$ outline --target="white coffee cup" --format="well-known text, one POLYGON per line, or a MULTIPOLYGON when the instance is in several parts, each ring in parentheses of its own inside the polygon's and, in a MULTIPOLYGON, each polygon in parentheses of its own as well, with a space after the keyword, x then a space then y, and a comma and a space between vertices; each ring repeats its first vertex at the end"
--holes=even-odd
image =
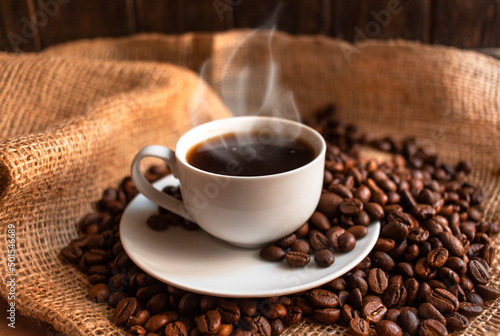
POLYGON ((131 165, 131 175, 138 190, 153 202, 187 219, 195 222, 206 232, 231 244, 242 247, 258 247, 292 233, 304 224, 313 213, 318 203, 322 190, 326 143, 320 134, 313 129, 303 124, 285 119, 272 117, 249 116, 222 119, 203 124, 188 131, 177 142, 175 152, 165 147, 158 145, 147 146, 137 153, 131 165), (274 136, 297 137, 310 146, 314 152, 314 159, 301 167, 281 173, 259 176, 237 176, 231 175, 232 166, 228 165, 228 175, 210 173, 190 165, 185 157, 192 147, 211 138, 230 133, 260 132, 268 138, 274 136), (144 176, 140 168, 140 161, 146 157, 155 157, 163 160, 170 168, 174 176, 179 179, 183 201, 181 201, 155 188, 144 176))

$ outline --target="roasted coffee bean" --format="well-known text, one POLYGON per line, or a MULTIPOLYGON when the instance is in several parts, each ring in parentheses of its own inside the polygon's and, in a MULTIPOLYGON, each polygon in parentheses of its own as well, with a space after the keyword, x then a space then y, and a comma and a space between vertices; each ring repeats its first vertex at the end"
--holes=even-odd
POLYGON ((220 314, 222 323, 230 324, 234 324, 237 323, 241 315, 240 309, 236 303, 232 301, 226 300, 224 300, 218 305, 217 310, 220 314))
POLYGON ((81 248, 76 244, 75 243, 71 243, 71 244, 65 247, 61 250, 61 253, 64 258, 71 263, 75 264, 79 261, 83 254, 83 252, 81 248))
POLYGON ((91 301, 99 303, 107 301, 111 293, 107 284, 101 283, 99 283, 92 286, 89 292, 89 297, 91 301))
POLYGON ((405 239, 408 235, 408 226, 401 222, 397 221, 391 221, 383 226, 380 233, 384 237, 388 238, 393 239, 396 241, 400 241, 405 239))
MULTIPOLYGON (((233 330, 232 335, 233 336, 252 336, 252 333, 248 330, 246 330, 242 328, 240 328, 233 330)), ((198 335, 192 333, 189 335, 193 336, 197 336, 198 335)))
POLYGON ((485 306, 484 305, 484 301, 480 295, 474 292, 466 292, 466 300, 467 302, 475 304, 481 307, 485 306))
POLYGON ((288 251, 285 255, 285 259, 287 262, 291 267, 302 267, 309 263, 310 259, 310 255, 307 253, 292 251, 288 251))
POLYGON ((402 336, 403 332, 399 325, 394 322, 387 320, 383 320, 376 324, 375 325, 375 331, 376 331, 378 335, 391 336, 402 336))
POLYGON ((440 277, 445 283, 454 285, 459 283, 460 279, 459 275, 451 269, 447 267, 443 267, 439 269, 439 273, 438 273, 440 277))
POLYGON ((137 325, 144 325, 147 320, 149 320, 150 316, 150 314, 148 310, 141 310, 136 313, 136 314, 132 316, 127 320, 126 325, 130 327, 130 326, 137 325))
POLYGON ((458 312, 452 312, 454 313, 446 314, 445 316, 447 323, 446 325, 447 329, 451 331, 464 330, 469 326, 469 322, 468 318, 458 312))
POLYGON ((372 301, 363 306, 361 311, 362 315, 366 320, 369 324, 376 324, 380 322, 384 318, 387 313, 387 308, 381 303, 376 301, 372 301))
POLYGON ((383 191, 375 189, 371 189, 372 191, 372 198, 371 196, 370 202, 378 203, 379 205, 383 206, 388 202, 388 198, 386 194, 383 191))
POLYGON ((393 283, 388 286, 386 290, 383 294, 383 302, 385 306, 390 308, 396 306, 403 306, 406 302, 407 295, 406 292, 406 288, 401 284, 397 283, 393 283))
POLYGON ((435 307, 442 313, 451 313, 457 311, 459 307, 459 303, 457 298, 447 290, 439 288, 435 288, 431 293, 426 296, 426 301, 430 303, 435 307))
POLYGON ((317 250, 328 248, 329 246, 328 238, 322 233, 321 232, 316 230, 312 230, 309 234, 309 242, 312 249, 316 251, 317 250))
POLYGON ((412 306, 414 306, 417 300, 419 294, 420 288, 420 283, 414 278, 409 278, 404 282, 403 286, 405 287, 407 295, 407 300, 406 304, 412 306))
POLYGON ((486 301, 493 300, 497 299, 500 295, 500 290, 492 287, 480 284, 479 284, 475 286, 475 288, 476 292, 486 301))
POLYGON ((296 306, 291 306, 287 308, 287 312, 285 316, 282 319, 283 324, 286 326, 290 326, 300 321, 302 317, 302 310, 300 307, 296 306))
POLYGON ((249 323, 250 328, 249 328, 252 333, 252 335, 261 336, 271 336, 271 332, 272 332, 271 326, 266 318, 262 316, 255 316, 257 317, 249 318, 247 320, 248 325, 249 323))
POLYGON ((373 293, 378 294, 380 295, 384 293, 388 286, 388 277, 386 272, 379 268, 372 268, 369 272, 368 276, 368 280, 367 282, 370 289, 373 293))
POLYGON ((381 251, 375 251, 370 254, 372 265, 373 267, 377 267, 382 269, 383 271, 388 272, 392 271, 395 267, 395 263, 393 259, 386 253, 381 251))
POLYGON ((128 333, 127 332, 127 336, 129 335, 132 336, 142 336, 146 334, 146 331, 143 327, 138 325, 133 325, 135 326, 131 326, 128 333))
MULTIPOLYGON (((428 282, 428 283, 431 288, 434 289, 438 288, 445 289, 449 290, 450 289, 444 282, 434 279, 433 279, 428 282)), ((439 270, 434 270, 437 271, 441 271, 439 270)))
POLYGON ((466 302, 460 302, 460 306, 459 307, 458 312, 467 317, 473 317, 477 316, 481 314, 483 310, 482 306, 478 305, 474 303, 466 302))
POLYGON ((241 315, 251 316, 255 316, 257 314, 258 308, 257 310, 257 305, 250 299, 239 299, 237 303, 240 310, 241 315))
POLYGON ((407 237, 410 243, 421 243, 428 240, 429 236, 430 236, 429 231, 421 227, 417 227, 412 229, 409 231, 408 237, 407 237))
POLYGON ((417 204, 412 208, 412 213, 416 218, 421 220, 424 221, 433 217, 436 213, 436 209, 433 207, 429 205, 425 204, 417 204))
POLYGON ((377 301, 381 303, 382 303, 382 298, 380 296, 374 295, 364 295, 363 298, 362 305, 364 305, 372 301, 377 301))
POLYGON ((320 267, 328 267, 334 263, 335 259, 335 257, 333 253, 328 249, 322 249, 318 251, 317 251, 314 256, 315 263, 320 267))
POLYGON ((389 309, 385 317, 386 320, 389 320, 397 323, 398 321, 399 315, 401 314, 401 310, 400 310, 396 308, 393 308, 389 309))
POLYGON ((136 297, 140 300, 144 302, 147 302, 150 298, 159 293, 163 291, 164 289, 161 285, 155 284, 153 284, 148 286, 138 289, 136 293, 136 297))
POLYGON ((484 260, 480 259, 471 259, 468 264, 468 270, 467 274, 468 274, 470 279, 476 283, 479 284, 484 285, 488 283, 490 277, 489 273, 489 269, 488 265, 484 260))
POLYGON ((346 282, 347 288, 352 290, 357 289, 359 290, 362 296, 366 295, 366 294, 368 290, 368 285, 365 279, 361 276, 357 274, 353 273, 346 275, 346 282))
POLYGON ((108 254, 104 250, 100 249, 91 249, 83 254, 82 259, 85 264, 91 266, 89 265, 105 264, 108 258, 108 254))
POLYGON ((291 251, 294 251, 306 253, 310 253, 312 251, 308 242, 304 240, 299 240, 295 242, 290 248, 291 251))
POLYGON ((354 268, 362 270, 368 270, 371 266, 371 260, 369 256, 367 256, 354 268))
POLYGON ((314 310, 313 317, 315 321, 328 325, 337 322, 341 315, 341 310, 333 308, 321 308, 323 309, 318 309, 314 310))
MULTIPOLYGON (((303 317, 311 316, 313 314, 314 308, 310 301, 302 297, 295 297, 291 300, 293 301, 293 305, 299 308, 300 308, 303 317)), ((288 308, 292 306, 288 306, 289 307, 286 307, 288 313, 288 308)))
POLYGON ((108 299, 108 305, 114 308, 115 308, 120 304, 118 303, 130 295, 125 292, 115 292, 111 294, 108 299))
POLYGON ((372 218, 371 220, 369 213, 364 210, 357 214, 359 215, 353 217, 353 221, 355 225, 358 225, 366 227, 372 222, 372 218))
POLYGON ((341 250, 339 242, 339 237, 343 234, 345 233, 345 229, 339 226, 335 226, 330 229, 326 232, 329 241, 329 245, 336 251, 341 252, 341 250))
POLYGON ((371 197, 371 191, 368 187, 364 185, 361 185, 357 188, 356 189, 354 195, 354 197, 360 200, 364 203, 368 203, 371 197))
POLYGON ((362 225, 356 225, 347 229, 347 232, 353 234, 356 239, 360 239, 364 237, 367 233, 368 231, 366 226, 362 225))
POLYGON ((396 268, 400 274, 404 276, 406 278, 413 278, 415 274, 414 271, 414 266, 411 264, 407 262, 400 262, 396 264, 396 268))
POLYGON ((130 317, 135 314, 138 306, 138 302, 136 298, 132 297, 128 297, 119 302, 119 303, 115 309, 112 317, 112 321, 117 325, 120 326, 126 323, 130 317))
POLYGON ((177 304, 177 310, 181 316, 187 316, 192 314, 195 312, 199 305, 199 297, 197 294, 191 293, 185 293, 179 300, 177 304))
POLYGON ((490 267, 493 262, 494 257, 496 253, 496 251, 495 247, 489 244, 487 244, 483 246, 483 247, 479 252, 479 257, 486 261, 486 262, 490 267))
POLYGON ((461 302, 466 300, 466 296, 465 293, 459 284, 456 284, 448 288, 448 290, 461 302))
POLYGON ((417 314, 413 311, 409 309, 404 309, 406 310, 402 310, 398 317, 398 323, 401 327, 402 330, 410 335, 415 335, 417 331, 418 327, 420 323, 420 320, 417 314))
POLYGON ((197 320, 197 326, 199 330, 203 333, 212 334, 216 334, 219 330, 221 326, 222 322, 221 321, 221 316, 217 310, 210 310, 205 314, 201 315, 197 320))
POLYGON ((471 291, 474 289, 474 285, 473 283, 466 275, 462 274, 460 277, 460 285, 464 291, 471 291))
POLYGON ((348 323, 354 318, 360 317, 360 315, 359 311, 355 310, 352 306, 348 304, 344 304, 342 307, 341 311, 341 315, 342 319, 345 323, 348 323))
POLYGON ((450 233, 446 232, 439 232, 438 237, 442 242, 446 248, 447 248, 451 255, 461 257, 463 256, 465 251, 464 248, 459 239, 454 236, 450 233))
POLYGON ((405 253, 408 247, 408 242, 407 238, 396 243, 395 248, 388 252, 389 256, 395 259, 401 258, 405 253))
POLYGON ((417 331, 417 335, 422 336, 444 336, 448 335, 447 329, 446 328, 443 324, 436 320, 430 319, 428 319, 421 322, 417 331))
POLYGON ((297 240, 297 236, 293 233, 287 236, 282 238, 275 242, 275 245, 283 249, 286 249, 292 246, 297 240))
POLYGON ((166 292, 162 292, 155 295, 149 299, 146 305, 146 307, 151 314, 155 315, 159 313, 166 308, 169 302, 169 297, 167 293, 166 292))
POLYGON ((467 264, 460 258, 455 256, 448 258, 448 259, 445 264, 445 266, 450 268, 454 270, 456 272, 460 274, 466 273, 467 271, 467 264))
POLYGON ((317 211, 315 211, 312 215, 309 221, 313 226, 319 230, 324 231, 328 230, 331 226, 331 225, 330 221, 326 215, 321 212, 317 211))
POLYGON ((365 320, 361 318, 357 317, 350 319, 349 325, 349 329, 350 333, 354 336, 367 336, 370 334, 370 330, 368 322, 365 320))
POLYGON ((334 193, 328 192, 324 192, 323 194, 322 192, 318 205, 317 210, 325 215, 330 218, 334 218, 337 214, 339 205, 343 202, 343 198, 340 196, 334 193))
POLYGON ((338 297, 335 293, 322 289, 314 289, 310 292, 309 297, 310 302, 316 307, 319 308, 333 308, 337 306, 338 304, 338 297))
POLYGON ((355 288, 349 293, 348 302, 354 309, 359 309, 362 307, 363 295, 360 289, 361 288, 355 288))
POLYGON ((268 304, 264 305, 263 306, 261 310, 262 314, 268 319, 272 320, 286 315, 286 307, 283 305, 278 303, 274 303, 268 302, 268 304))
POLYGON ((284 332, 285 328, 282 321, 279 319, 275 319, 270 322, 271 330, 271 336, 278 336, 282 334, 284 332))
POLYGON ((178 319, 178 313, 174 311, 167 311, 153 316, 144 324, 144 328, 145 328, 147 332, 156 332, 158 331, 169 323, 173 322, 178 319))
POLYGON ((175 321, 167 324, 164 331, 165 336, 188 336, 188 331, 186 327, 183 323, 179 321, 175 321))
POLYGON ((420 258, 415 265, 415 276, 419 279, 423 280, 427 280, 432 271, 428 264, 427 263, 425 258, 420 258))
POLYGON ((167 218, 167 217, 162 214, 158 213, 152 214, 154 215, 149 216, 146 222, 148 226, 152 229, 156 231, 161 231, 165 230, 169 227, 170 223, 167 218))
POLYGON ((351 191, 347 186, 340 184, 336 183, 332 183, 328 188, 328 191, 332 192, 344 198, 351 199, 353 198, 353 195, 351 191))
POLYGON ((444 325, 447 323, 445 318, 438 309, 435 308, 432 304, 428 303, 423 303, 419 306, 418 310, 418 314, 421 318, 426 319, 433 319, 438 321, 444 325))
POLYGON ((379 204, 374 202, 367 202, 369 203, 365 203, 364 210, 368 213, 370 217, 376 220, 380 220, 380 219, 384 218, 385 214, 384 208, 379 204))
POLYGON ((338 243, 340 252, 349 252, 353 250, 355 248, 356 244, 356 240, 355 236, 351 233, 347 231, 343 233, 338 237, 338 243))
POLYGON ((346 287, 346 282, 344 278, 340 277, 333 280, 332 280, 326 284, 325 283, 325 287, 327 287, 327 289, 337 291, 343 291, 346 287))
POLYGON ((339 206, 339 210, 344 214, 350 216, 359 214, 363 209, 363 202, 358 199, 354 198, 346 198, 339 206))
POLYGON ((387 252, 391 251, 395 246, 396 244, 394 240, 389 238, 378 238, 375 244, 374 249, 374 250, 378 251, 387 252))
POLYGON ((284 259, 285 255, 285 251, 281 248, 277 246, 271 245, 269 245, 262 248, 259 253, 260 257, 265 260, 270 261, 280 261, 284 259))

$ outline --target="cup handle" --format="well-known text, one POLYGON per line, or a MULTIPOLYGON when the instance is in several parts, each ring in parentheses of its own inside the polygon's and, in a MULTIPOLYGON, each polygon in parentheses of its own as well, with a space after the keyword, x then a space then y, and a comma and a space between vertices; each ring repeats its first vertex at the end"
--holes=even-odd
POLYGON ((174 177, 178 179, 179 175, 175 154, 175 152, 163 146, 157 145, 150 145, 140 150, 133 159, 131 166, 131 176, 139 192, 140 192, 153 202, 182 217, 194 222, 194 221, 191 215, 187 210, 183 202, 155 188, 145 177, 140 168, 140 163, 143 158, 150 157, 158 158, 164 161, 172 171, 174 177))

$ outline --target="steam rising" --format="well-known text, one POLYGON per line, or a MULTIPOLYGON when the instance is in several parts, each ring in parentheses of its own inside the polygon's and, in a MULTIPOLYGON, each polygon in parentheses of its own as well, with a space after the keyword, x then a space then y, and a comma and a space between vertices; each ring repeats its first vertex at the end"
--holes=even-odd
MULTIPOLYGON (((269 30, 257 29, 246 35, 232 51, 225 64, 214 64, 217 60, 209 59, 203 65, 200 72, 200 77, 206 81, 212 83, 226 106, 233 116, 272 116, 301 122, 300 113, 295 102, 293 92, 285 87, 280 81, 281 77, 280 64, 276 62, 273 52, 273 39, 275 27, 269 30), (267 50, 261 54, 247 51, 256 48, 262 49, 262 38, 267 38, 267 50), (220 79, 217 83, 211 78, 213 69, 222 69, 220 79)), ((206 86, 201 82, 192 98, 191 120, 197 125, 201 122, 197 107, 205 102, 206 86)), ((269 129, 262 130, 263 138, 266 143, 270 143, 283 129, 283 124, 277 123, 269 129)), ((279 10, 278 7, 272 19, 273 23, 279 10)))

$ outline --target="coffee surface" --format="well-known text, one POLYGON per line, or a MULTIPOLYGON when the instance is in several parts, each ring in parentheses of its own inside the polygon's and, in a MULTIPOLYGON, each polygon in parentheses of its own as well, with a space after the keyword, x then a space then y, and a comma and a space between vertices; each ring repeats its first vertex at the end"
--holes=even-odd
POLYGON ((290 138, 282 136, 273 136, 256 133, 244 134, 228 133, 207 140, 192 147, 187 154, 187 162, 193 166, 205 171, 224 175, 243 176, 257 176, 277 174, 298 168, 312 161, 315 157, 314 152, 310 145, 300 138, 290 138))

